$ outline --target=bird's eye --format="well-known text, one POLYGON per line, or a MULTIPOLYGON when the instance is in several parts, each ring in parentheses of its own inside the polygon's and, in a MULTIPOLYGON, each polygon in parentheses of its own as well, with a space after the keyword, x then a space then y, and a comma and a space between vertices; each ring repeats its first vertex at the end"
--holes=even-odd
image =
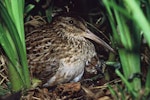
POLYGON ((69 23, 72 24, 74 23, 73 20, 70 20, 69 23))

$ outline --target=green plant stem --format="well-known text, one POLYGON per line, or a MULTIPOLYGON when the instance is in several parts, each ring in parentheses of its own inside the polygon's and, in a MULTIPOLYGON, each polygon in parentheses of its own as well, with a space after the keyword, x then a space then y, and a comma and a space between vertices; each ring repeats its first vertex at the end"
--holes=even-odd
MULTIPOLYGON (((15 67, 10 63, 12 62, 7 62, 8 70, 9 77, 11 84, 12 92, 17 92, 24 88, 24 86, 22 80, 21 81, 19 74, 18 76, 18 72, 17 74, 16 71, 15 67)), ((18 66, 19 68, 19 65, 18 66)))
MULTIPOLYGON (((128 78, 132 76, 136 73, 140 73, 140 57, 138 53, 134 52, 130 52, 123 49, 120 49, 119 52, 121 63, 123 67, 122 66, 124 74, 124 75, 127 80, 130 79, 128 78)), ((135 77, 131 83, 131 87, 133 88, 132 91, 139 91, 141 88, 141 83, 140 78, 135 77)))
MULTIPOLYGON (((5 4, 6 6, 7 5, 7 8, 4 6, 4 3, 3 1, 0 1, 0 6, 1 12, 0 17, 1 17, 3 22, 7 29, 9 34, 10 34, 10 38, 8 40, 13 42, 14 43, 9 45, 14 45, 11 47, 13 48, 9 48, 9 50, 14 50, 16 58, 13 56, 11 56, 9 52, 5 46, 9 47, 8 43, 7 45, 7 41, 5 42, 6 41, 1 42, 2 47, 3 46, 6 53, 11 63, 11 64, 7 64, 11 66, 7 66, 11 76, 8 77, 12 78, 9 80, 12 80, 12 87, 18 88, 22 89, 23 88, 29 88, 30 86, 30 79, 28 67, 27 62, 26 52, 25 45, 23 22, 23 9, 24 1, 22 0, 22 3, 20 0, 21 5, 20 7, 18 6, 18 7, 14 9, 17 10, 19 14, 20 15, 16 17, 13 11, 12 12, 10 8, 11 6, 14 7, 11 5, 19 5, 18 2, 12 2, 14 3, 7 2, 8 4, 5 4), (18 82, 19 84, 21 80, 23 85, 16 87, 16 82, 15 84, 14 80, 16 76, 15 75, 18 74, 17 80, 16 79, 15 81, 19 81, 18 82), (15 20, 19 20, 19 17, 22 20, 18 21, 15 20), (14 68, 12 68, 12 64, 13 65, 14 68), (16 74, 13 75, 13 73, 14 73, 16 74), (19 12, 20 9, 20 14, 19 12), (16 59, 11 59, 14 58, 16 59), (18 25, 18 29, 17 27, 18 25), (17 4, 14 4, 15 3, 17 4), (10 6, 9 5, 10 3, 10 6), (21 33, 18 33, 19 32, 21 33)), ((5 35, 5 32, 2 34, 5 35)), ((13 90, 17 90, 15 89, 13 88, 13 90)), ((5 37, 8 38, 8 36, 5 37)))
MULTIPOLYGON (((122 1, 116 0, 103 0, 104 3, 108 12, 108 15, 109 19, 113 32, 114 39, 117 43, 119 50, 118 48, 119 55, 121 62, 122 67, 123 69, 123 73, 126 80, 126 81, 128 80, 130 76, 134 75, 135 73, 139 73, 141 72, 140 67, 140 51, 139 53, 140 47, 141 36, 140 33, 140 29, 137 24, 135 20, 135 19, 130 12, 131 9, 126 7, 126 6, 122 1), (126 11, 126 15, 125 13, 126 11)), ((141 88, 141 82, 140 78, 133 78, 133 80, 129 83, 131 84, 127 84, 127 87, 131 93, 134 93, 134 91, 139 91, 141 88)), ((126 1, 128 0, 124 0, 124 2, 128 2, 126 1)), ((138 9, 141 7, 137 6, 139 7, 138 9)), ((134 1, 136 0, 131 0, 134 1)), ((138 18, 140 18, 139 16, 138 18)), ((135 96, 137 96, 136 94, 135 96)), ((128 1, 130 2, 129 0, 128 1)))
POLYGON ((150 27, 149 22, 144 15, 140 7, 139 8, 139 3, 138 5, 137 1, 140 2, 137 0, 124 0, 124 2, 125 2, 128 9, 130 9, 131 12, 129 13, 131 13, 133 18, 137 24, 138 26, 139 24, 139 27, 143 30, 145 37, 148 42, 148 43, 150 47, 150 34, 149 36, 150 32, 150 27), (140 21, 139 19, 140 17, 140 21))
POLYGON ((121 73, 117 68, 115 71, 116 73, 122 80, 128 88, 129 92, 132 93, 133 96, 136 97, 137 97, 137 92, 133 91, 133 88, 123 75, 121 73))

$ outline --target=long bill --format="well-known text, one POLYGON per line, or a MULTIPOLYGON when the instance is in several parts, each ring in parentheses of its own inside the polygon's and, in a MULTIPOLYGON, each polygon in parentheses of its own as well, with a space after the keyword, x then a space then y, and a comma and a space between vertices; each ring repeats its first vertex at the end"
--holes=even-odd
POLYGON ((89 30, 87 28, 86 33, 85 35, 84 33, 84 37, 92 40, 96 42, 104 47, 114 53, 116 53, 115 50, 111 47, 105 42, 94 34, 89 30))

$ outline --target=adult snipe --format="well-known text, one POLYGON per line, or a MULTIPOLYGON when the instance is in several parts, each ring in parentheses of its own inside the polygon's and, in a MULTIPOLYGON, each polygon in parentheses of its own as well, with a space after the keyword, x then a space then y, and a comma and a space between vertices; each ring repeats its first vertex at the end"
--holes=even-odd
POLYGON ((84 20, 78 17, 73 17, 63 15, 65 16, 58 16, 53 19, 52 23, 43 26, 39 28, 28 34, 27 33, 26 40, 28 62, 28 63, 32 72, 34 76, 39 78, 39 79, 43 80, 44 86, 51 86, 56 85, 62 83, 73 81, 74 82, 79 81, 82 76, 84 72, 84 68, 86 64, 86 62, 90 61, 92 57, 96 56, 96 52, 94 46, 90 40, 92 40, 102 45, 108 49, 114 52, 114 50, 107 44, 102 40, 95 35, 88 29, 87 30, 86 24, 84 20))

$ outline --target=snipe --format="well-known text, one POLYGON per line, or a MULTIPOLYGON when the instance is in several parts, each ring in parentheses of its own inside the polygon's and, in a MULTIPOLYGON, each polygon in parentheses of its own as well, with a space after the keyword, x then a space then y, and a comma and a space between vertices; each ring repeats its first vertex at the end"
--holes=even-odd
POLYGON ((32 74, 42 80, 43 80, 44 86, 51 86, 56 85, 58 84, 73 81, 71 82, 76 82, 80 80, 84 72, 84 67, 86 66, 86 62, 90 61, 92 57, 96 56, 96 53, 95 48, 91 41, 88 39, 90 39, 102 45, 113 52, 115 51, 106 43, 95 35, 89 30, 87 29, 86 24, 84 20, 78 17, 73 17, 63 15, 65 16, 58 16, 54 18, 51 24, 49 24, 45 25, 34 31, 28 34, 27 33, 26 40, 28 63, 33 73, 32 74))

